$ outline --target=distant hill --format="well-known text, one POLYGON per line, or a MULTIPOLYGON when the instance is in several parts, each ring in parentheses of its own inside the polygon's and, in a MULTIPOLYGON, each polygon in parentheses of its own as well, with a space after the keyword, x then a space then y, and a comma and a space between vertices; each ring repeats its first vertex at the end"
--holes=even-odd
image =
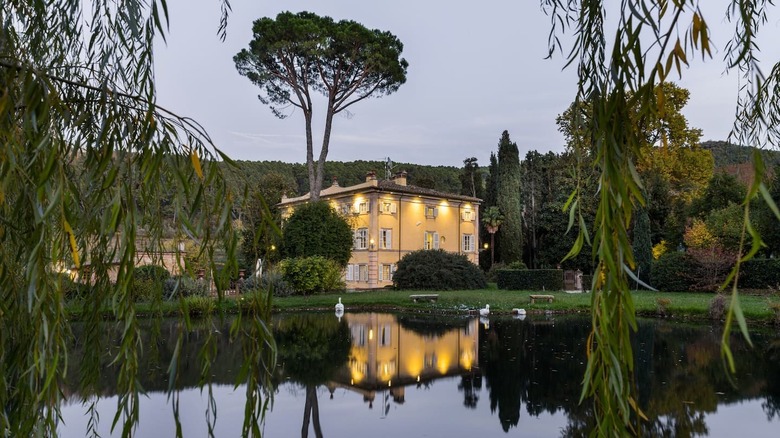
MULTIPOLYGON (((713 156, 716 169, 739 165, 750 162, 752 151, 750 147, 732 144, 725 141, 706 141, 701 143, 701 148, 710 150, 713 156)), ((771 169, 780 163, 780 151, 764 149, 762 153, 766 166, 771 169)))
MULTIPOLYGON (((309 191, 308 171, 306 165, 301 163, 288 163, 277 161, 236 161, 240 171, 240 175, 234 175, 233 185, 240 186, 240 180, 245 178, 250 188, 257 185, 263 175, 274 173, 284 176, 295 182, 297 189, 297 195, 303 195, 309 191)), ((409 184, 455 194, 460 193, 461 187, 459 176, 461 169, 453 166, 440 166, 420 165, 408 163, 392 163, 391 174, 406 170, 409 184)), ((332 184, 332 180, 336 178, 340 186, 348 186, 364 182, 367 172, 374 171, 379 179, 385 179, 386 173, 386 163, 381 161, 359 161, 346 162, 330 161, 325 163, 325 177, 323 183, 323 188, 327 188, 332 184)))

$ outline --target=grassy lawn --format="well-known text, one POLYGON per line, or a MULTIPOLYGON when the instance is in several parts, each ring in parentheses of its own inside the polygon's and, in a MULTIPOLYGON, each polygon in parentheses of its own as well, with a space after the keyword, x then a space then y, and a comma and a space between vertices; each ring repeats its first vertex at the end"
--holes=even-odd
MULTIPOLYGON (((571 294, 560 291, 515 291, 499 290, 493 286, 488 289, 448 291, 412 291, 384 290, 330 293, 307 296, 273 297, 274 312, 297 310, 333 310, 340 296, 347 312, 368 311, 408 311, 430 313, 466 314, 471 310, 483 308, 489 303, 491 314, 509 314, 513 308, 524 308, 528 314, 551 312, 560 313, 589 313, 592 297, 590 293, 571 294), (413 302, 409 295, 438 293, 437 302, 413 302), (529 296, 533 294, 554 295, 554 302, 538 301, 531 305, 529 296)), ((659 301, 667 300, 665 316, 675 319, 695 319, 708 320, 710 305, 715 295, 711 293, 679 293, 638 291, 633 293, 637 313, 642 316, 659 316, 659 301)), ((780 324, 780 292, 767 292, 762 294, 740 294, 740 300, 745 317, 751 322, 780 324)), ((189 314, 195 316, 214 312, 220 307, 227 313, 239 313, 247 306, 240 298, 228 297, 219 305, 215 298, 193 297, 185 300, 189 314)), ((137 303, 136 308, 137 315, 149 315, 176 316, 181 312, 178 300, 163 303, 157 311, 150 303, 137 303)), ((84 318, 82 303, 72 303, 67 306, 71 318, 78 320, 84 318)), ((102 311, 103 317, 112 318, 112 312, 107 308, 102 311)), ((726 304, 730 302, 730 295, 726 295, 726 304)))
MULTIPOLYGON (((529 313, 550 311, 557 312, 588 312, 591 305, 591 293, 572 294, 559 291, 553 292, 511 291, 492 289, 461 291, 402 291, 390 290, 355 292, 330 293, 309 296, 275 297, 273 301, 274 310, 332 309, 340 296, 347 311, 374 310, 410 310, 428 312, 450 312, 455 313, 482 308, 489 303, 491 313, 510 313, 513 308, 523 308, 529 313), (424 302, 414 303, 408 296, 415 294, 429 294, 434 293, 440 295, 436 303, 424 302), (554 302, 538 301, 531 305, 529 297, 533 294, 554 295, 554 302)), ((668 300, 667 314, 675 318, 708 318, 710 304, 715 295, 711 293, 667 293, 641 291, 633 293, 637 313, 652 317, 658 314, 659 299, 668 300)), ((746 318, 753 321, 770 322, 775 316, 775 311, 770 305, 780 306, 780 295, 774 293, 762 295, 740 295, 741 305, 746 318)), ((726 302, 730 303, 730 295, 726 295, 726 302)))

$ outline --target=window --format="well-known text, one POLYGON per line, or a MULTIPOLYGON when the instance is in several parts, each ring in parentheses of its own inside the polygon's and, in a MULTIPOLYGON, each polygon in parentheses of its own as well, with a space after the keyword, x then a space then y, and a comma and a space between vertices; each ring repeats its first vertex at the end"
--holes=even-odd
POLYGON ((345 277, 346 281, 352 281, 359 282, 357 281, 368 282, 368 266, 364 264, 348 264, 345 277))
POLYGON ((428 218, 435 218, 438 214, 438 208, 434 206, 429 205, 425 205, 425 217, 428 218))
POLYGON ((390 201, 381 201, 380 204, 380 212, 383 214, 395 214, 397 211, 397 207, 395 203, 390 201))
POLYGON ((392 342, 392 336, 391 338, 392 329, 391 325, 387 324, 379 328, 379 342, 380 346, 390 346, 392 342))
POLYGON ((380 238, 379 243, 380 245, 380 249, 392 249, 392 229, 384 228, 380 230, 380 238))
POLYGON ((464 210, 462 213, 462 220, 465 221, 475 221, 476 219, 476 212, 472 210, 464 210))
POLYGON ((393 274, 395 269, 394 265, 390 264, 381 264, 379 272, 379 281, 392 281, 393 274))
POLYGON ((475 239, 473 234, 463 234, 462 237, 462 251, 465 252, 474 252, 475 248, 475 239))
POLYGON ((342 203, 340 207, 341 214, 346 215, 350 214, 352 211, 352 205, 348 203, 342 203))
POLYGON ((435 249, 439 249, 439 234, 436 232, 426 231, 424 238, 424 249, 428 250, 435 249))
POLYGON ((365 202, 360 202, 358 205, 358 210, 360 214, 365 214, 370 212, 370 205, 368 201, 363 201, 365 202))
POLYGON ((356 230, 355 229, 353 243, 354 249, 366 249, 368 241, 368 228, 360 228, 356 230))

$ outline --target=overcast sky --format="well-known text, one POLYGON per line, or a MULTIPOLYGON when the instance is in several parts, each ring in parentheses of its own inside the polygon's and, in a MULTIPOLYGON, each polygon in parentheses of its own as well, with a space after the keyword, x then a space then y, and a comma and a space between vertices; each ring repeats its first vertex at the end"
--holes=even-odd
MULTIPOLYGON (((368 27, 393 32, 404 44, 403 56, 409 63, 407 82, 393 95, 363 101, 351 107, 352 118, 338 117, 334 123, 329 159, 338 161, 391 159, 398 162, 461 166, 464 158, 474 156, 485 166, 503 130, 508 130, 523 157, 528 150, 561 152, 564 144, 554 120, 573 101, 577 80, 574 69, 561 70, 565 63, 559 54, 546 61, 549 21, 535 0, 484 0, 477 2, 455 2, 439 0, 233 0, 225 43, 216 38, 220 8, 217 0, 169 0, 171 23, 167 44, 158 44, 156 58, 159 103, 177 113, 195 118, 206 128, 219 148, 235 159, 305 162, 304 120, 301 113, 290 111, 290 117, 280 121, 257 98, 259 89, 237 73, 232 57, 249 44, 253 20, 265 16, 274 17, 280 12, 305 10, 339 19, 352 19, 368 27)), ((691 99, 684 111, 691 126, 703 129, 703 140, 725 140, 731 127, 739 82, 734 72, 724 76, 723 49, 731 25, 723 21, 726 0, 706 0, 705 17, 714 31, 715 57, 706 63, 694 59, 680 84, 691 91, 691 99)), ((762 33, 763 60, 775 62, 780 59, 780 16, 775 10, 762 33)), ((321 142, 322 119, 315 119, 315 147, 321 142)), ((324 102, 314 107, 315 118, 324 112, 324 102)))

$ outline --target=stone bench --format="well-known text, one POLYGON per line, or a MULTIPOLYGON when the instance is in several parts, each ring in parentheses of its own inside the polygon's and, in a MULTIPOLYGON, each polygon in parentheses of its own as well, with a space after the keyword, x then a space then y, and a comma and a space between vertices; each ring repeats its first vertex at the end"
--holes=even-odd
POLYGON ((416 295, 410 295, 410 297, 415 303, 419 301, 420 300, 427 300, 431 302, 436 302, 438 298, 439 294, 418 294, 416 295))
POLYGON ((535 303, 535 300, 547 300, 548 303, 552 303, 554 299, 554 295, 530 295, 530 301, 532 304, 535 303))

